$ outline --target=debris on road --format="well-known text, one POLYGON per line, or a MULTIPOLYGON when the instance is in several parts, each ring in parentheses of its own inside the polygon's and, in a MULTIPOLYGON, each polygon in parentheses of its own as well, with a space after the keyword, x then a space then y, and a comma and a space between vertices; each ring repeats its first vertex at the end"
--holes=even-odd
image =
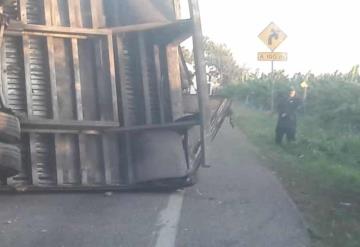
POLYGON ((196 191, 199 196, 203 196, 203 195, 198 188, 197 190, 196 188, 196 191))
POLYGON ((113 196, 113 192, 106 192, 104 195, 104 196, 109 197, 113 196))

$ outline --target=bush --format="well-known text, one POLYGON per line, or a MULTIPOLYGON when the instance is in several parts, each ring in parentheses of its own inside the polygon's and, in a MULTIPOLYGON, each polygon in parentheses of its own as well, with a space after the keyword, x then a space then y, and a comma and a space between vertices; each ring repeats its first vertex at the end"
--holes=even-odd
MULTIPOLYGON (((281 71, 274 74, 274 88, 275 102, 291 88, 295 88, 298 92, 298 97, 303 98, 303 91, 300 86, 301 82, 307 77, 309 86, 307 98, 304 106, 306 114, 318 119, 322 124, 330 127, 334 127, 342 131, 360 131, 360 84, 349 81, 348 76, 336 73, 331 75, 323 75, 315 77, 314 75, 307 76, 298 74, 290 78, 281 71)), ((222 94, 240 101, 250 107, 262 110, 270 110, 271 102, 271 97, 272 79, 271 75, 263 75, 259 77, 256 76, 243 83, 228 85, 223 89, 222 94)))

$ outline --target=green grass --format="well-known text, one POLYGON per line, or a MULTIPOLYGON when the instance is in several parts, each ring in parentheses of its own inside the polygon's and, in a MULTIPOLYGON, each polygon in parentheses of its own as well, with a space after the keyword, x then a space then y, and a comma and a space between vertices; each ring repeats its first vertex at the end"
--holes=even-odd
POLYGON ((333 127, 325 127, 316 119, 304 116, 299 117, 298 137, 296 143, 280 146, 274 145, 274 131, 276 123, 276 116, 268 113, 253 110, 243 107, 234 108, 235 116, 235 123, 246 134, 248 138, 258 149, 258 153, 263 159, 270 160, 269 165, 278 175, 303 214, 308 226, 313 246, 320 247, 360 247, 360 134, 350 133, 346 130, 340 130, 333 127))

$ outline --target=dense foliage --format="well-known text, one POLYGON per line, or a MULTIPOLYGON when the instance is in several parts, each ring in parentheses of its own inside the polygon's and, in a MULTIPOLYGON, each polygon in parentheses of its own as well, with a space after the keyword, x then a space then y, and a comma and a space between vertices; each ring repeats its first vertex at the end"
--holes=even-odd
MULTIPOLYGON (((360 84, 359 65, 353 67, 349 73, 344 74, 337 72, 330 74, 315 75, 310 73, 304 74, 299 73, 292 76, 287 75, 284 71, 277 71, 273 74, 248 73, 245 69, 239 70, 232 66, 237 72, 228 74, 233 76, 222 82, 221 94, 237 100, 247 107, 234 104, 235 124, 244 131, 250 140, 260 148, 262 157, 276 157, 273 168, 278 174, 305 215, 313 239, 312 246, 359 246, 360 218, 359 210, 360 170, 360 84), (297 141, 288 145, 278 146, 274 144, 274 132, 277 120, 276 114, 271 114, 272 98, 273 94, 275 106, 281 98, 286 96, 290 88, 294 88, 298 92, 297 96, 303 100, 302 107, 299 111, 297 141), (342 205, 348 205, 346 212, 342 205), (301 86, 308 85, 306 90, 301 86)), ((207 47, 207 51, 213 56, 215 61, 220 55, 207 47)))
MULTIPOLYGON (((225 85, 233 82, 234 81, 243 81, 243 77, 246 71, 245 69, 240 67, 237 63, 231 50, 227 46, 226 44, 218 43, 211 40, 207 37, 205 37, 203 42, 205 57, 205 61, 207 68, 207 74, 210 81, 215 81, 221 85, 225 85)), ((194 65, 194 61, 193 52, 186 48, 187 47, 182 47, 183 56, 185 60, 188 65, 194 65)))
POLYGON ((224 44, 219 44, 214 42, 207 38, 205 38, 204 43, 205 55, 205 59, 208 69, 208 75, 217 78, 220 84, 228 84, 235 80, 241 80, 243 70, 237 63, 233 55, 231 50, 224 44))
POLYGON ((315 117, 306 115, 300 117, 297 142, 290 145, 274 146, 274 133, 277 117, 272 114, 239 106, 235 103, 234 108, 235 115, 234 122, 259 149, 259 156, 267 161, 263 163, 276 172, 305 217, 312 242, 312 247, 351 247, 360 246, 360 155, 358 151, 360 147, 360 135, 352 134, 340 134, 333 128, 324 129, 315 117))
POLYGON ((296 89, 300 98, 304 98, 304 90, 299 86, 305 79, 309 86, 306 99, 304 102, 304 110, 308 116, 312 116, 319 120, 321 124, 332 125, 342 129, 358 131, 360 128, 360 84, 357 80, 358 76, 354 77, 353 70, 348 74, 340 74, 338 73, 315 76, 312 74, 305 75, 301 74, 296 74, 292 77, 285 75, 283 71, 276 72, 273 76, 263 74, 259 76, 255 75, 250 76, 250 79, 245 82, 228 85, 223 89, 223 94, 235 98, 249 106, 263 110, 269 110, 271 102, 271 94, 272 80, 274 83, 275 101, 285 94, 291 87, 296 89))

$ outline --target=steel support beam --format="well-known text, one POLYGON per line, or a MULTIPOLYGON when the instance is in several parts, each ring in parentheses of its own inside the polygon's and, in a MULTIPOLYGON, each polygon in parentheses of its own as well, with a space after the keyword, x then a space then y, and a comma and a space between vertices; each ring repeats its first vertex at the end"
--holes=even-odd
POLYGON ((189 0, 190 14, 193 21, 193 44, 195 67, 196 71, 197 85, 198 98, 200 115, 201 133, 202 159, 202 164, 205 165, 206 163, 206 155, 205 151, 206 145, 206 134, 209 117, 210 113, 208 107, 208 103, 209 99, 207 81, 206 70, 206 66, 204 54, 204 49, 202 29, 199 5, 198 0, 189 0))

